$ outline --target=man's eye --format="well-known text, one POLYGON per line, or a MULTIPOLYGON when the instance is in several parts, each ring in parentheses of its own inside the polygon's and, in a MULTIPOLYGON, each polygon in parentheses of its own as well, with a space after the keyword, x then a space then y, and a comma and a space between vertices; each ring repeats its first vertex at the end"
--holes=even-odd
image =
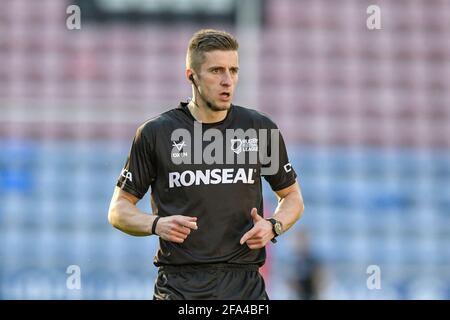
POLYGON ((213 69, 212 72, 216 74, 219 73, 219 69, 213 69))

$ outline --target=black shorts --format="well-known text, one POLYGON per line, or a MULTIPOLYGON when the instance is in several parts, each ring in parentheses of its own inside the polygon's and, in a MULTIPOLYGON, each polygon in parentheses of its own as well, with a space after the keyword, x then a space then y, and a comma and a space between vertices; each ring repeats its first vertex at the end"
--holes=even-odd
POLYGON ((268 300, 268 296, 266 292, 264 280, 259 271, 258 265, 215 264, 206 264, 208 265, 159 266, 158 275, 155 283, 153 300, 157 300, 264 300, 268 300))

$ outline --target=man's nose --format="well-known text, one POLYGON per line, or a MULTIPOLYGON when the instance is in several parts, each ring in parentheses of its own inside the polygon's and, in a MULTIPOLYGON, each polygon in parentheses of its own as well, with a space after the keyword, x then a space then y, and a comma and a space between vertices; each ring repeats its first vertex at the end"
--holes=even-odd
POLYGON ((226 86, 231 86, 233 81, 231 74, 229 71, 227 71, 223 73, 222 82, 221 80, 221 85, 226 86))

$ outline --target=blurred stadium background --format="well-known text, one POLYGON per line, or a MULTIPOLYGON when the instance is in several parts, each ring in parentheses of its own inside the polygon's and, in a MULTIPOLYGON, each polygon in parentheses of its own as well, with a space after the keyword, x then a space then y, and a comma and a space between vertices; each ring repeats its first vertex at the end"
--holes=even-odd
MULTIPOLYGON (((264 271, 271 299, 297 299, 298 295, 292 284, 299 273, 295 248, 301 232, 308 232, 310 248, 322 267, 320 299, 450 299, 450 0, 265 0, 127 1, 0 0, 0 299, 151 299, 156 269, 151 262, 158 243, 155 238, 132 238, 112 228, 107 221, 107 212, 114 185, 126 158, 136 127, 151 116, 173 107, 190 96, 190 84, 183 78, 186 45, 193 32, 202 27, 222 28, 234 33, 240 42, 241 71, 236 104, 254 107, 271 115, 281 128, 302 187, 306 208, 303 219, 274 246, 270 245, 269 259, 264 271), (381 6, 382 30, 366 29, 366 8, 372 4, 381 6), (71 3, 81 6, 81 30, 68 30, 66 9, 71 3), (82 290, 67 290, 68 265, 78 265, 81 269, 82 290), (366 285, 368 265, 378 265, 381 271, 381 290, 369 290, 366 285)), ((265 184, 267 215, 277 202, 265 184)), ((148 195, 139 205, 149 213, 148 195)))

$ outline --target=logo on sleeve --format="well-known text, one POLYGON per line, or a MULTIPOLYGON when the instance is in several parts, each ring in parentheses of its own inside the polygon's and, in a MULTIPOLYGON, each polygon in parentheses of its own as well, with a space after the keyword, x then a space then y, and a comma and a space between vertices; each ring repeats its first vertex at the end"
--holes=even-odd
POLYGON ((132 173, 129 171, 125 169, 123 169, 121 173, 121 176, 125 178, 125 181, 128 180, 131 182, 132 182, 132 173))
POLYGON ((286 173, 290 173, 288 172, 292 171, 292 167, 291 163, 287 163, 287 164, 283 166, 284 169, 286 173))

